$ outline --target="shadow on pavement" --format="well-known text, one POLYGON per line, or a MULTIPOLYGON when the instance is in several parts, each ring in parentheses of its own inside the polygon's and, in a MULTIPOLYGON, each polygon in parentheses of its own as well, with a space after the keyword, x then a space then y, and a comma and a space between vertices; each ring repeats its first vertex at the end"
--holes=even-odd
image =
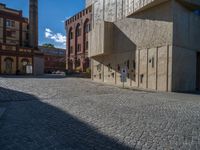
POLYGON ((38 150, 49 149, 64 150, 68 149, 85 150, 89 149, 94 150, 99 149, 103 150, 110 149, 114 150, 115 149, 123 150, 131 148, 118 142, 117 140, 111 137, 99 133, 95 127, 93 127, 68 113, 63 111, 60 109, 43 102, 39 99, 33 95, 7 89, 0 87, 0 107, 5 107, 6 111, 0 119, 0 149, 3 150, 7 149, 20 150, 38 150))
POLYGON ((0 75, 1 78, 36 78, 51 79, 56 79, 71 78, 87 78, 89 77, 85 77, 81 74, 71 74, 67 75, 57 74, 46 74, 44 75, 40 75, 36 76, 30 75, 0 75))

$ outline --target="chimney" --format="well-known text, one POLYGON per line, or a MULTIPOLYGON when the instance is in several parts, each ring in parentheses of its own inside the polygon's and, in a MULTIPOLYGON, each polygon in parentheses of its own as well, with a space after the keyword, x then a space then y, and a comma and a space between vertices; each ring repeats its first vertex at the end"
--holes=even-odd
POLYGON ((29 0, 29 44, 32 48, 36 48, 37 50, 38 46, 38 0, 29 0))

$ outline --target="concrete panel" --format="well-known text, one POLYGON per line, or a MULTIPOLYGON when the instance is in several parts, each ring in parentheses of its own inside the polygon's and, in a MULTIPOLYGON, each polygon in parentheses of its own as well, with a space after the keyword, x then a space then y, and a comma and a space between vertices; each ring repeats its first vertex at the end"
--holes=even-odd
POLYGON ((95 61, 97 60, 92 59, 91 65, 92 63, 91 67, 92 65, 92 78, 94 81, 98 81, 103 82, 103 65, 101 64, 102 60, 95 61))
POLYGON ((132 44, 136 45, 137 49, 151 48, 155 47, 170 44, 168 45, 172 45, 172 28, 173 24, 170 22, 156 21, 139 19, 129 18, 125 18, 127 19, 123 19, 123 21, 117 21, 116 24, 115 22, 116 28, 120 29, 120 32, 124 34, 132 43, 132 44))
POLYGON ((173 66, 172 59, 173 61, 172 57, 173 55, 172 54, 173 50, 172 52, 173 48, 173 46, 169 45, 168 48, 168 92, 171 92, 172 90, 172 68, 173 66))
POLYGON ((123 18, 123 0, 117 0, 117 18, 116 16, 117 20, 119 20, 123 18))
POLYGON ((132 76, 134 77, 134 82, 132 79, 132 86, 135 87, 139 87, 139 81, 140 67, 139 68, 140 64, 140 50, 136 50, 135 55, 134 57, 133 55, 133 60, 135 60, 135 70, 133 70, 134 72, 133 76, 134 74, 135 76, 136 77, 132 76))
POLYGON ((191 50, 175 46, 173 48, 173 66, 172 90, 175 91, 194 91, 196 88, 196 52, 191 50))
POLYGON ((112 22, 116 21, 117 13, 116 15, 117 11, 116 13, 117 9, 116 11, 117 5, 116 0, 108 0, 110 1, 105 1, 105 7, 104 5, 105 11, 104 17, 105 15, 104 20, 107 21, 112 22))
POLYGON ((100 23, 95 25, 95 26, 92 31, 92 32, 89 33, 90 44, 89 45, 89 57, 93 57, 93 56, 109 54, 113 48, 113 24, 108 22, 102 22, 100 23))
POLYGON ((180 47, 184 47, 187 49, 195 50, 200 51, 200 27, 199 29, 200 23, 200 17, 193 13, 191 10, 177 2, 174 2, 174 10, 175 10, 173 15, 174 15, 174 27, 173 41, 174 45, 180 47))
POLYGON ((139 68, 140 66, 139 77, 139 87, 145 89, 147 88, 147 80, 148 82, 147 75, 147 56, 148 54, 147 49, 142 49, 144 50, 140 50, 140 60, 139 58, 140 63, 139 68))
POLYGON ((158 66, 157 73, 157 90, 162 91, 167 91, 168 87, 168 81, 167 83, 168 77, 168 56, 167 58, 168 54, 168 47, 166 46, 162 46, 164 47, 159 47, 158 50, 158 62, 157 66, 158 64, 157 68, 158 66))
POLYGON ((94 20, 93 24, 96 24, 102 22, 104 19, 104 5, 103 0, 98 0, 100 1, 95 2, 93 6, 94 7, 93 10, 94 10, 93 13, 93 22, 94 20))
POLYGON ((137 13, 141 11, 143 11, 156 6, 168 0, 98 0, 94 1, 88 0, 90 1, 86 1, 86 6, 88 6, 93 3, 94 9, 94 17, 93 15, 94 24, 95 24, 102 21, 106 21, 113 22, 137 13))
POLYGON ((156 79, 157 81, 156 73, 157 67, 156 69, 157 65, 156 67, 157 61, 157 48, 152 48, 148 50, 148 88, 154 90, 156 90, 156 79))
POLYGON ((103 73, 104 78, 104 82, 112 84, 115 84, 115 69, 114 71, 115 67, 115 60, 113 56, 111 55, 107 56, 104 57, 103 67, 104 75, 103 73))

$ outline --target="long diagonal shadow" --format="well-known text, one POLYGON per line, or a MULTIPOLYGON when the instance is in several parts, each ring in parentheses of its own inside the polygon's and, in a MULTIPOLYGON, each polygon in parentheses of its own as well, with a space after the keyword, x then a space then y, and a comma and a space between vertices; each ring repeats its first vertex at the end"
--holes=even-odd
POLYGON ((58 149, 56 150, 73 149, 79 150, 89 149, 93 150, 100 149, 104 150, 109 149, 120 149, 118 150, 132 149, 132 148, 121 143, 120 143, 115 139, 102 134, 98 132, 96 128, 91 126, 75 117, 55 107, 48 104, 42 102, 36 97, 32 95, 0 87, 0 107, 6 107, 6 111, 0 120, 0 149, 3 150, 7 149, 20 150, 27 150, 34 149, 32 150, 45 149, 58 149))

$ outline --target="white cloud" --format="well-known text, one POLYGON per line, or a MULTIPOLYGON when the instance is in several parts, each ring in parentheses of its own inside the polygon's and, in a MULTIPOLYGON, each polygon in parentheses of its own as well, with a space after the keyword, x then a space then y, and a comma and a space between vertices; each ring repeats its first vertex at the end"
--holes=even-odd
POLYGON ((70 18, 72 17, 70 16, 64 18, 66 19, 61 21, 63 23, 70 18))
POLYGON ((45 38, 53 40, 54 42, 62 44, 64 47, 66 44, 66 36, 65 36, 60 33, 54 33, 51 29, 47 28, 45 30, 45 38))

